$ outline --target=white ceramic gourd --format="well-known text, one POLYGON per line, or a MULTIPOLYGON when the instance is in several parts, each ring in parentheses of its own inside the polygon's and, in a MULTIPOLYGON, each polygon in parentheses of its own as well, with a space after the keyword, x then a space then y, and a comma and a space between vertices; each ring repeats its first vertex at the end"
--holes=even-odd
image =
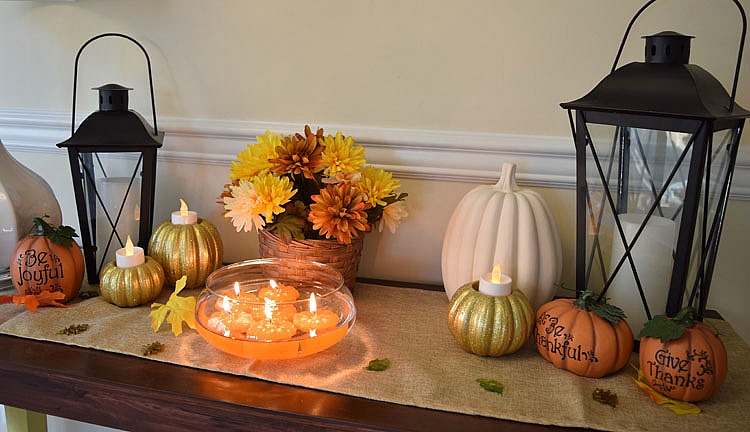
POLYGON ((516 165, 512 163, 503 163, 499 181, 494 186, 486 185, 479 186, 468 192, 456 207, 448 224, 442 246, 442 277, 447 296, 451 298, 458 288, 471 281, 479 280, 480 275, 491 272, 495 263, 499 263, 503 273, 511 276, 514 289, 520 289, 527 297, 534 310, 552 298, 562 270, 562 256, 560 239, 552 214, 542 197, 534 191, 519 188, 515 180, 516 165))
MULTIPOLYGON (((51 216, 45 221, 59 226, 63 220, 59 204, 49 184, 40 176, 16 160, 6 149, 0 140, 0 277, 7 271, 11 258, 12 252, 19 239, 30 233, 34 225, 33 218, 47 215, 51 216)), ((4 284, 0 278, 0 288, 4 284)))

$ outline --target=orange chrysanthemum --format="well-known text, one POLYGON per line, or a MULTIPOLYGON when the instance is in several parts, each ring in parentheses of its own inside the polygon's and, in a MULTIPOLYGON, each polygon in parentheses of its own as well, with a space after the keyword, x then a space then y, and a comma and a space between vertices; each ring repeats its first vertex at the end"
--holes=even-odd
POLYGON ((367 220, 366 205, 363 194, 349 183, 339 183, 335 185, 329 185, 318 194, 312 196, 314 203, 311 204, 308 220, 313 223, 313 229, 317 230, 328 239, 335 238, 342 244, 350 244, 353 238, 358 237, 359 233, 370 230, 367 220))
POLYGON ((317 134, 313 134, 308 125, 305 128, 305 136, 298 134, 282 138, 280 145, 276 149, 277 157, 270 160, 271 170, 275 175, 283 175, 287 174, 296 175, 302 174, 305 178, 314 179, 314 174, 324 169, 322 154, 325 147, 318 142, 322 140, 323 131, 320 129, 317 134))

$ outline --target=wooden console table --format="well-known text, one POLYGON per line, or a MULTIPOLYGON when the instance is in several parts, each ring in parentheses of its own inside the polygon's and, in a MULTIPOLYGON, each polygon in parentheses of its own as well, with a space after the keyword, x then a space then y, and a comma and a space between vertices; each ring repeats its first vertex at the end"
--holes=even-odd
POLYGON ((11 406, 110 427, 139 431, 230 430, 257 431, 307 430, 314 431, 514 431, 579 430, 515 422, 400 405, 268 382, 256 379, 201 370, 124 355, 65 345, 0 335, 0 403, 11 406))
POLYGON ((447 305, 445 294, 365 282, 357 286, 358 323, 342 343, 317 356, 302 360, 294 367, 278 362, 247 362, 216 351, 195 332, 186 332, 176 338, 167 330, 154 333, 149 325, 148 308, 119 309, 99 299, 84 300, 64 309, 48 309, 33 314, 4 305, 0 335, 0 403, 13 408, 10 418, 19 430, 33 429, 33 421, 46 419, 42 414, 26 414, 26 410, 117 428, 136 431, 229 430, 276 431, 284 430, 371 431, 526 431, 571 430, 549 424, 616 430, 657 430, 667 428, 699 432, 707 429, 746 430, 750 422, 748 380, 750 369, 748 347, 724 321, 712 320, 724 337, 732 367, 720 394, 701 405, 705 412, 695 416, 679 416, 655 404, 633 384, 628 370, 600 380, 583 378, 554 368, 542 359, 530 345, 504 359, 483 358, 463 352, 442 323, 447 305), (592 400, 591 393, 599 387, 615 391, 620 398, 617 410, 592 400), (70 340, 58 330, 83 318, 93 326, 89 331, 70 340), (502 397, 482 390, 475 379, 484 377, 499 379, 506 387, 502 397), (383 374, 361 370, 370 359, 391 358, 393 366, 383 374), (140 348, 156 340, 167 346, 156 358, 142 358, 140 348))

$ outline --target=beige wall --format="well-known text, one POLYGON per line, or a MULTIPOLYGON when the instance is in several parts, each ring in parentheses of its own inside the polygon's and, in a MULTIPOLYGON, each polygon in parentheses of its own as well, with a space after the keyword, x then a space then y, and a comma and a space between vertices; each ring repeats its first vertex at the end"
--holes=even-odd
MULTIPOLYGON (((566 116, 557 104, 585 94, 609 69, 626 24, 642 0, 519 1, 515 0, 457 1, 232 1, 79 0, 72 2, 0 2, 0 110, 69 112, 74 55, 84 40, 100 32, 125 32, 143 42, 153 59, 158 115, 176 119, 243 120, 322 125, 328 124, 445 131, 485 132, 560 137, 570 135, 566 116)), ((440 248, 445 225, 460 197, 476 184, 404 178, 411 215, 396 235, 371 236, 366 245, 361 276, 440 283, 440 248)), ((672 28, 695 36, 692 62, 705 65, 726 84, 731 79, 740 23, 731 1, 667 0, 655 4, 633 30, 623 61, 641 61, 641 35, 672 28)), ((174 196, 184 194, 201 213, 219 225, 227 243, 228 260, 254 256, 256 240, 249 234, 236 234, 221 218, 219 207, 212 202, 228 175, 225 167, 209 164, 160 162, 157 219, 167 216, 174 196)), ((711 301, 750 341, 750 319, 744 310, 750 303, 748 253, 749 235, 744 227, 750 206, 748 201, 731 201, 723 238, 711 301)), ((85 52, 81 65, 79 104, 81 113, 95 110, 90 87, 113 81, 136 87, 134 108, 144 114, 151 110, 144 96, 147 88, 140 53, 118 40, 98 42, 85 52)), ((17 157, 52 183, 69 222, 75 219, 66 163, 62 154, 15 151, 17 157)), ((539 190, 550 204, 562 234, 565 257, 564 281, 571 287, 573 278, 572 191, 546 188, 539 190)), ((750 108, 750 60, 745 54, 738 102, 750 108)), ((748 134, 744 136, 743 147, 748 148, 748 134)))
MULTIPOLYGON (((74 56, 83 41, 100 32, 123 32, 138 38, 152 54, 160 115, 171 117, 237 119, 448 130, 491 131, 523 134, 561 136, 569 134, 569 123, 557 104, 581 96, 609 71, 624 28, 643 0, 608 0, 528 1, 506 0, 462 1, 387 1, 117 0, 79 0, 72 2, 0 2, 0 57, 3 67, 0 83, 0 107, 58 110, 69 110, 74 56)), ((653 5, 634 28, 623 61, 642 61, 642 35, 672 28, 695 36, 692 61, 706 66, 725 83, 731 80, 740 22, 731 1, 663 0, 653 5)), ((116 40, 90 45, 81 61, 81 107, 85 113, 94 108, 89 88, 113 78, 145 91, 139 52, 116 40)), ((745 54, 743 81, 738 100, 750 107, 750 62, 745 54)), ((148 112, 148 106, 135 106, 141 112, 148 112)))

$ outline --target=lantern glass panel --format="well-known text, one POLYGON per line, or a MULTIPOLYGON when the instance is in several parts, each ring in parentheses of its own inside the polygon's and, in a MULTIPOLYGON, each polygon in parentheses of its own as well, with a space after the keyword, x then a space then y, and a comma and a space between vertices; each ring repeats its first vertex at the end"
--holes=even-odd
POLYGON ((587 288, 604 294, 615 304, 624 309, 633 328, 637 332, 648 318, 647 310, 658 313, 664 313, 674 260, 673 257, 679 225, 681 221, 691 155, 689 149, 693 135, 630 127, 589 124, 588 129, 591 145, 587 146, 586 176, 587 180, 587 230, 586 255, 588 260, 586 268, 587 288), (631 252, 630 257, 625 254, 629 248, 631 252))
POLYGON ((731 151, 738 144, 739 130, 735 129, 729 129, 714 133, 707 149, 708 157, 704 174, 701 181, 696 224, 690 257, 687 277, 684 303, 699 307, 698 303, 705 305, 709 282, 706 278, 706 273, 711 273, 706 266, 714 261, 718 239, 719 221, 722 219, 718 213, 722 207, 722 201, 726 199, 726 192, 728 176, 731 165, 731 151))
POLYGON ((89 221, 95 221, 92 225, 97 249, 96 258, 96 267, 99 272, 105 263, 115 260, 115 251, 123 247, 129 235, 135 244, 139 236, 141 181, 141 152, 119 152, 117 153, 82 153, 83 160, 91 159, 86 171, 91 170, 91 175, 85 175, 87 192, 89 221), (94 179, 93 188, 90 180, 94 179))

